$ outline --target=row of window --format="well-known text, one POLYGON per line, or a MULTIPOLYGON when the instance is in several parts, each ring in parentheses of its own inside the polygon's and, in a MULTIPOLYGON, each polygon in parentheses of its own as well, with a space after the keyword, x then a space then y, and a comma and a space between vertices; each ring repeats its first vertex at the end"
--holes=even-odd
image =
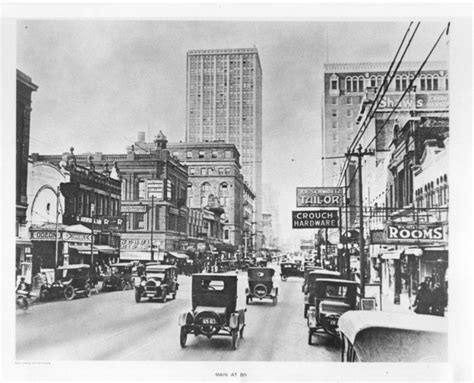
POLYGON ((91 192, 84 190, 79 190, 78 196, 73 200, 73 208, 74 212, 83 216, 89 217, 96 216, 114 216, 119 214, 119 200, 114 198, 96 193, 91 192), (91 210, 91 205, 94 205, 95 212, 91 210))
MULTIPOLYGON (((200 173, 198 173, 202 176, 225 175, 231 175, 231 168, 229 167, 218 167, 216 172, 216 168, 212 167, 201 167, 200 169, 200 173)), ((200 168, 190 167, 189 170, 189 175, 192 176, 196 175, 196 170, 200 168)))
MULTIPOLYGON (((353 122, 351 121, 347 121, 346 123, 346 127, 349 131, 350 130, 353 128, 353 122)), ((337 129, 338 127, 338 121, 336 120, 334 120, 331 122, 332 126, 333 129, 337 129)))
MULTIPOLYGON (((439 83, 439 76, 436 74, 429 75, 424 74, 419 77, 419 85, 421 91, 436 91, 440 90, 439 83)), ((364 92, 365 88, 365 81, 363 76, 349 76, 345 78, 345 91, 348 93, 364 92)), ((397 75, 395 78, 395 91, 403 91, 407 89, 414 76, 412 75, 397 75)), ((370 77, 369 83, 371 87, 380 87, 383 82, 383 76, 380 75, 376 76, 374 75, 370 77)), ((330 90, 339 90, 339 80, 337 76, 331 76, 330 85, 330 90)), ((445 90, 449 90, 449 83, 447 75, 445 78, 445 90)))
POLYGON ((418 188, 415 192, 416 207, 422 207, 429 208, 439 206, 447 205, 449 200, 448 191, 447 174, 441 176, 436 179, 436 183, 432 181, 426 184, 422 188, 418 188))
MULTIPOLYGON (((338 110, 336 109, 331 109, 331 117, 333 118, 337 118, 338 116, 338 110)), ((347 109, 346 112, 346 117, 353 117, 353 109, 347 109)))

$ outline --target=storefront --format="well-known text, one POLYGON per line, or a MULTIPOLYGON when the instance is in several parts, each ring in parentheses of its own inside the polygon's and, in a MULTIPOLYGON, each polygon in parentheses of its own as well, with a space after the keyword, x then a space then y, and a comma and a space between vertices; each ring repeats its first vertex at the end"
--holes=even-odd
POLYGON ((38 226, 34 225, 30 227, 32 248, 32 270, 33 276, 43 268, 47 268, 51 269, 64 265, 80 263, 90 263, 92 234, 90 230, 84 226, 80 225, 74 225, 70 226, 59 224, 57 225, 48 223, 38 226))

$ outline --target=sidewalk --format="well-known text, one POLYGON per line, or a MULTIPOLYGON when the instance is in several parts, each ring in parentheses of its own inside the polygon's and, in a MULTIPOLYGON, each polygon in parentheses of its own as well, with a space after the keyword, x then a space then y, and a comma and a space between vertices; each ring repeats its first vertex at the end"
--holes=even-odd
POLYGON ((382 311, 389 312, 404 313, 411 314, 415 314, 410 308, 410 302, 407 294, 400 294, 400 304, 394 304, 394 298, 393 294, 382 294, 382 311))

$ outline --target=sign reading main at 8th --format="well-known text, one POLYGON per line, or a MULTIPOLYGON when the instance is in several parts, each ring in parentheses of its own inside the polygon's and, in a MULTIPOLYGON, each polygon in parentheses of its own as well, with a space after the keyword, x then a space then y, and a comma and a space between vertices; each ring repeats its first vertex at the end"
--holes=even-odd
POLYGON ((292 225, 293 229, 316 228, 339 228, 338 211, 336 210, 309 210, 303 211, 292 211, 292 225))

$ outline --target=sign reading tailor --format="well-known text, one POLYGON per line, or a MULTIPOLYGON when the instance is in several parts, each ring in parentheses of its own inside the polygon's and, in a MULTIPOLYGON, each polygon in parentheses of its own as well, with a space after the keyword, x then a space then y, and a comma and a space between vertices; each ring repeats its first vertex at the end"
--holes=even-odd
POLYGON ((444 233, 444 229, 442 225, 408 225, 388 224, 386 230, 387 242, 392 243, 406 243, 429 242, 427 243, 436 242, 445 242, 444 233))
POLYGON ((339 228, 338 210, 311 210, 305 211, 292 211, 292 225, 293 229, 318 228, 339 228))
POLYGON ((343 189, 336 187, 296 187, 297 195, 297 207, 339 207, 343 205, 343 189))

